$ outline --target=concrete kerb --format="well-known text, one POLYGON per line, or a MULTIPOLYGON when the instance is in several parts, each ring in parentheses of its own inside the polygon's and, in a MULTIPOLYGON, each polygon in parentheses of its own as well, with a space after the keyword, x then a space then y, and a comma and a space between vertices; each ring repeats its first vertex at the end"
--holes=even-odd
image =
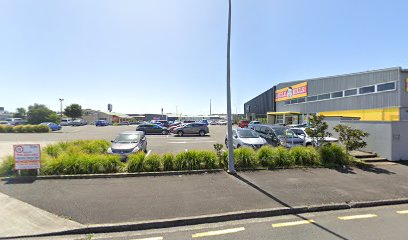
POLYGON ((400 198, 402 199, 397 199, 373 201, 365 201, 349 203, 337 203, 318 205, 289 207, 284 207, 268 209, 261 209, 215 214, 181 218, 154 220, 150 221, 109 224, 104 224, 88 225, 87 227, 64 231, 28 236, 19 236, 4 238, 0 238, 1 239, 15 239, 25 237, 38 237, 55 236, 81 234, 91 234, 117 232, 146 230, 160 228, 166 228, 202 224, 248 219, 255 218, 260 218, 277 216, 308 213, 350 209, 355 208, 363 208, 381 206, 404 204, 408 204, 408 198, 400 198))
POLYGON ((190 175, 210 173, 214 173, 223 172, 225 169, 204 169, 202 170, 176 171, 156 172, 152 172, 130 173, 122 173, 100 174, 86 174, 64 175, 49 175, 31 176, 27 176, 5 177, 1 179, 6 180, 16 180, 20 179, 35 180, 59 179, 82 179, 105 178, 116 178, 135 177, 158 176, 165 176, 186 175, 190 175))

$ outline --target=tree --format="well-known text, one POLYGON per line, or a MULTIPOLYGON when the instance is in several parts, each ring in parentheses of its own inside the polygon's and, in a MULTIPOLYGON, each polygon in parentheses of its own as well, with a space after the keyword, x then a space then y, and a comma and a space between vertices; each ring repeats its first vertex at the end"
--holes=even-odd
POLYGON ((78 118, 82 116, 83 114, 82 108, 81 105, 77 104, 72 104, 68 106, 64 109, 64 114, 69 117, 72 118, 78 118))
POLYGON ((13 118, 25 118, 27 113, 26 109, 24 108, 17 108, 16 111, 17 112, 13 114, 13 118))
POLYGON ((35 103, 34 105, 30 105, 28 108, 27 117, 28 122, 31 124, 38 124, 44 122, 54 122, 58 123, 59 122, 59 118, 57 114, 53 111, 49 109, 44 105, 35 103))
POLYGON ((313 143, 315 146, 319 146, 318 142, 322 142, 322 140, 326 137, 330 137, 332 134, 328 132, 327 133, 328 125, 325 121, 324 123, 324 116, 320 115, 312 115, 312 116, 309 120, 310 128, 306 128, 306 133, 313 139, 313 143))
POLYGON ((347 151, 350 151, 359 149, 364 147, 368 144, 362 139, 369 136, 369 134, 359 129, 354 129, 350 127, 345 125, 340 124, 336 126, 335 125, 334 129, 339 135, 339 141, 345 146, 347 151))

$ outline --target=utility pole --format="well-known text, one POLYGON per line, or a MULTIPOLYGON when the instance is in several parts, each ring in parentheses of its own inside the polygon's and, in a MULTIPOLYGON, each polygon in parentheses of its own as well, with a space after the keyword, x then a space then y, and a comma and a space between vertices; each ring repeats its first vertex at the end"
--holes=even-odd
POLYGON ((212 115, 211 102, 211 98, 210 101, 210 117, 212 115))
POLYGON ((63 115, 62 111, 63 107, 63 103, 64 99, 62 98, 59 99, 60 103, 60 122, 62 122, 63 115))
POLYGON ((231 102, 231 98, 230 77, 230 52, 231 30, 231 0, 228 0, 229 5, 228 8, 229 12, 228 13, 228 29, 227 50, 227 117, 228 139, 228 149, 229 155, 228 168, 228 172, 231 174, 236 174, 236 172, 234 162, 234 154, 232 140, 232 135, 231 102))

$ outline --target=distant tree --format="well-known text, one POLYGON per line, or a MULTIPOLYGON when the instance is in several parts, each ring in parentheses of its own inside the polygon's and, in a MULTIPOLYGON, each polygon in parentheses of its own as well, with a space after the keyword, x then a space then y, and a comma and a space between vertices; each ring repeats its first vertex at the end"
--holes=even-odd
POLYGON ((16 111, 17 112, 13 114, 13 118, 25 118, 27 113, 26 109, 24 108, 17 108, 16 111))
POLYGON ((364 140, 363 138, 365 138, 369 136, 369 134, 359 129, 354 129, 350 127, 345 125, 340 124, 336 126, 335 125, 334 129, 339 135, 339 141, 345 146, 347 151, 357 150, 366 146, 367 144, 364 140))
POLYGON ((316 146, 321 145, 316 143, 320 142, 324 142, 322 140, 326 137, 330 137, 332 133, 327 132, 328 126, 328 125, 324 120, 324 116, 320 115, 312 115, 312 116, 309 120, 310 127, 305 130, 308 135, 313 139, 313 144, 316 146))
POLYGON ((38 124, 44 122, 54 122, 58 123, 59 122, 59 118, 57 114, 53 111, 49 109, 44 105, 35 103, 34 105, 30 105, 28 108, 27 117, 28 123, 33 124, 38 124))
POLYGON ((64 114, 69 117, 72 118, 78 118, 82 116, 83 114, 82 108, 81 105, 77 104, 72 104, 68 106, 64 109, 64 114))

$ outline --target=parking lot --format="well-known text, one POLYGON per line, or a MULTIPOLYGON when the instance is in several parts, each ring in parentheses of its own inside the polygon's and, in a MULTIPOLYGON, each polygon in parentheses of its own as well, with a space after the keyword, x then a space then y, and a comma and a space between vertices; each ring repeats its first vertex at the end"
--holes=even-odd
MULTIPOLYGON (((115 126, 97 127, 90 125, 77 127, 65 126, 59 131, 48 133, 4 133, 0 134, 0 159, 7 155, 12 154, 12 145, 28 143, 33 144, 40 144, 41 146, 60 141, 95 139, 113 140, 119 133, 124 131, 135 130, 137 126, 115 126)), ((156 153, 160 154, 165 153, 176 153, 187 150, 194 149, 201 149, 212 150, 215 143, 224 143, 225 135, 227 130, 227 126, 209 126, 210 133, 203 137, 195 136, 187 136, 179 137, 172 134, 168 135, 146 135, 148 143, 147 149, 151 154, 156 153)))

